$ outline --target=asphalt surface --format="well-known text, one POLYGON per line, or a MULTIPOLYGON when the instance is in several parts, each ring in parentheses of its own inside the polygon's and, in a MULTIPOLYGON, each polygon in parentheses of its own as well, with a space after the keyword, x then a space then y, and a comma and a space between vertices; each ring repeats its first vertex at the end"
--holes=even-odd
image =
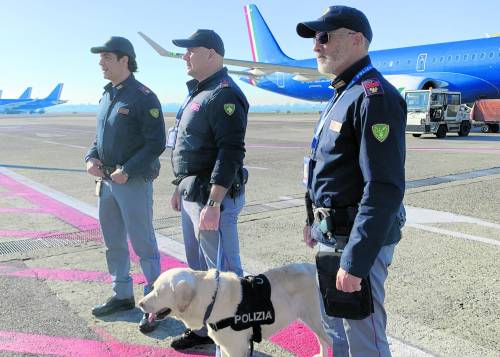
MULTIPOLYGON (((94 217, 96 204, 93 180, 84 171, 83 157, 95 133, 95 119, 91 116, 63 116, 0 117, 0 296, 2 317, 0 321, 0 356, 42 355, 67 356, 118 355, 122 356, 151 355, 178 356, 167 349, 170 338, 183 331, 182 324, 173 320, 164 321, 158 330, 149 335, 143 335, 136 329, 141 313, 137 309, 99 320, 90 314, 91 306, 106 299, 110 293, 103 248, 94 217), (24 242, 45 240, 49 246, 30 246, 24 242), (70 237, 73 241, 58 245, 54 243, 70 237), (80 230, 89 233, 74 240, 80 230), (66 203, 59 207, 62 196, 66 203), (57 234, 55 241, 46 240, 57 234), (87 218, 79 211, 86 210, 87 218)), ((407 155, 406 174, 408 185, 404 203, 410 207, 403 239, 397 248, 387 284, 388 329, 394 356, 500 356, 500 268, 500 135, 474 132, 468 137, 460 138, 454 134, 445 139, 407 137, 407 155)), ((240 218, 239 228, 242 259, 246 271, 254 273, 293 262, 313 262, 314 253, 300 241, 304 218, 302 176, 302 158, 307 153, 316 115, 250 115, 247 135, 247 152, 245 163, 250 172, 246 206, 240 218)), ((155 181, 154 214, 163 252, 181 259, 182 241, 178 214, 170 209, 169 202, 173 190, 169 156, 168 151, 161 156, 163 166, 159 179, 155 181)), ((296 329, 291 334, 256 346, 260 356, 306 356, 307 352, 291 345, 296 329)), ((140 276, 137 274, 136 299, 141 296, 140 276)), ((193 354, 213 354, 213 349, 195 350, 193 354)), ((165 126, 172 125, 174 118, 168 115, 165 126)), ((139 266, 133 263, 133 273, 140 274, 139 266)))

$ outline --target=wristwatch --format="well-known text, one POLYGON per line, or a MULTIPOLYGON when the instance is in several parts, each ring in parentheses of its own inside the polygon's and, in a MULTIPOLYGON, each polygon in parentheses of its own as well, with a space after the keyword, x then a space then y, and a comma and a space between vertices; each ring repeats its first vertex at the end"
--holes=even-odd
POLYGON ((207 204, 207 206, 215 207, 219 207, 221 206, 221 202, 213 200, 214 199, 208 199, 207 204))

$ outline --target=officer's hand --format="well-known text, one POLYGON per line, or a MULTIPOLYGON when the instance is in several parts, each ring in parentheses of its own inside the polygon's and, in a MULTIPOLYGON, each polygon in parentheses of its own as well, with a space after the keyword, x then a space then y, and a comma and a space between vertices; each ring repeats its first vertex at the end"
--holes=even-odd
POLYGON ((199 230, 219 230, 220 211, 220 207, 206 206, 200 211, 200 215, 199 230))
POLYGON ((104 177, 104 174, 100 167, 102 166, 102 162, 99 159, 95 158, 90 158, 86 163, 86 169, 89 174, 95 176, 100 177, 104 177))
POLYGON ((317 243, 317 241, 311 238, 311 226, 307 225, 305 225, 303 231, 303 239, 305 243, 308 247, 313 248, 317 243))
POLYGON ((361 290, 361 278, 355 276, 350 274, 344 270, 340 266, 336 279, 336 286, 337 290, 345 292, 350 293, 361 290))
POLYGON ((121 170, 123 169, 116 169, 110 176, 110 177, 112 180, 114 182, 118 184, 123 184, 127 182, 128 180, 128 175, 121 170))
POLYGON ((181 210, 181 199, 177 188, 176 188, 172 196, 170 201, 172 209, 178 212, 182 211, 181 210))

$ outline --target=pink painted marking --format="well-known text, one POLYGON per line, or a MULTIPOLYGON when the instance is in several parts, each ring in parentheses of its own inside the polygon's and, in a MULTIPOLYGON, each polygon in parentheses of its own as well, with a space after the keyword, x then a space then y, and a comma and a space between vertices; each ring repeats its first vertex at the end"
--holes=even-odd
POLYGON ((122 356, 181 357, 194 357, 202 355, 211 355, 207 353, 188 354, 180 352, 167 348, 161 348, 144 345, 132 344, 120 342, 106 342, 94 340, 73 338, 57 336, 39 335, 15 332, 0 331, 0 351, 6 351, 20 353, 27 353, 37 355, 47 355, 67 357, 93 357, 97 356, 110 357, 122 356))
POLYGON ((0 230, 0 237, 17 237, 36 238, 40 238, 57 235, 62 234, 66 234, 69 232, 49 231, 35 231, 13 230, 0 230))
POLYGON ((75 209, 47 196, 25 185, 20 183, 5 175, 0 173, 0 185, 8 190, 38 206, 45 213, 52 214, 69 224, 81 230, 98 227, 97 221, 92 217, 86 215, 75 209))
POLYGON ((410 151, 442 151, 463 152, 485 152, 500 151, 500 148, 482 147, 408 147, 407 150, 410 151))
MULTIPOLYGON (((311 330, 306 326, 300 322, 296 321, 272 336, 270 340, 274 343, 291 352, 299 357, 309 357, 319 353, 319 346, 317 342, 317 339, 311 330)), ((327 355, 331 356, 333 354, 330 348, 327 355)))
MULTIPOLYGON (((170 269, 179 267, 182 268, 187 267, 186 263, 182 262, 177 259, 163 253, 160 253, 160 271, 162 272, 170 269)), ((140 264, 140 259, 136 254, 129 240, 129 250, 130 258, 133 263, 140 264)))

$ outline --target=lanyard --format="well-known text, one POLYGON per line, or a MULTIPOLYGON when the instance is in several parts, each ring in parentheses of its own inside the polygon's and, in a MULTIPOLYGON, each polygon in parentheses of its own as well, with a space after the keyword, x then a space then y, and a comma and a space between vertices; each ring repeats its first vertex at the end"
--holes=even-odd
POLYGON ((336 103, 338 103, 342 97, 347 91, 349 89, 365 74, 373 68, 373 64, 369 64, 359 71, 350 82, 342 93, 339 97, 336 96, 329 101, 327 105, 323 111, 318 124, 315 130, 313 139, 311 143, 311 148, 313 152, 317 147, 320 135, 329 113, 334 107, 336 103))

